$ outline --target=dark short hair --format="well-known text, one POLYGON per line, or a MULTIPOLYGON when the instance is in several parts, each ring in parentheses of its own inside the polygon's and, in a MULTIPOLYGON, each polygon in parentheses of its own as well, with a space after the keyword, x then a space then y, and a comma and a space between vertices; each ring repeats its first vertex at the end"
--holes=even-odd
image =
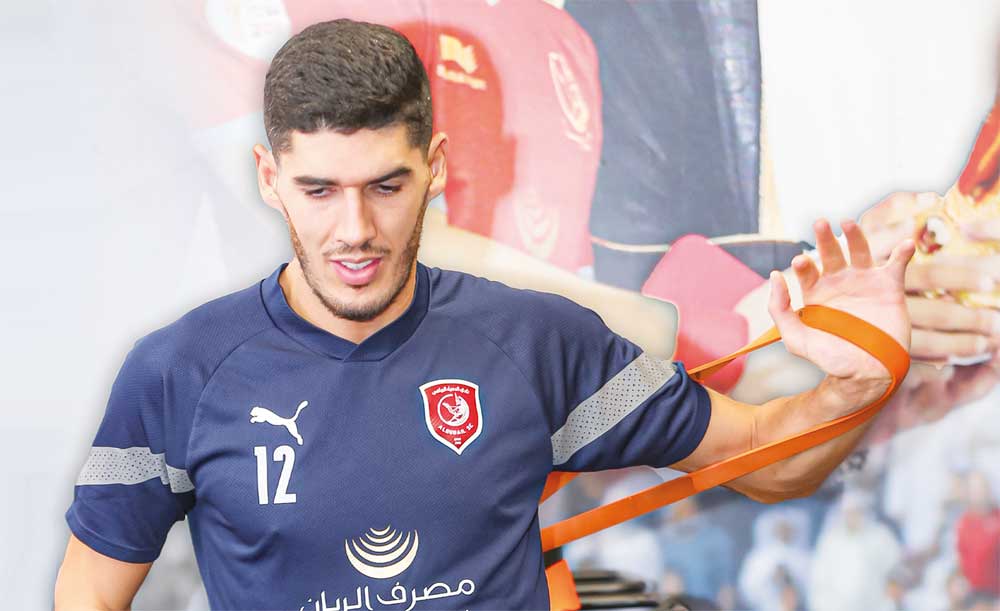
POLYGON ((432 110, 429 82, 424 67, 411 43, 399 32, 381 25, 344 19, 313 24, 287 41, 274 57, 266 74, 264 89, 264 123, 269 143, 276 154, 289 150, 291 132, 295 130, 307 133, 329 128, 348 135, 360 129, 378 129, 399 123, 406 126, 409 142, 426 154, 432 134, 432 110))

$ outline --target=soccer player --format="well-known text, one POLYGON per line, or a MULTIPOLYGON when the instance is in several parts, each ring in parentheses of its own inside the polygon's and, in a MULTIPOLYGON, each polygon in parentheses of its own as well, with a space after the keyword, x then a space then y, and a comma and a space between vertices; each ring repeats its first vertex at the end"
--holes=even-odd
MULTIPOLYGON (((548 607, 536 505, 551 470, 587 471, 642 464, 691 471, 851 412, 880 397, 892 379, 879 362, 846 341, 803 325, 792 309, 783 276, 772 273, 769 310, 789 351, 812 361, 828 375, 816 389, 756 406, 742 404, 693 381, 682 362, 657 359, 610 331, 598 315, 560 296, 513 288, 471 275, 427 267, 415 260, 425 207, 446 186, 446 134, 432 131, 428 79, 414 48, 398 32, 372 24, 341 20, 312 25, 286 43, 272 61, 264 86, 265 125, 271 149, 255 146, 260 194, 287 222, 295 256, 260 282, 209 302, 136 342, 121 368, 66 517, 72 532, 55 588, 56 608, 122 608, 129 605, 174 522, 187 518, 210 603, 214 608, 373 609, 542 609, 548 607)), ((844 222, 849 262, 827 221, 814 225, 822 271, 805 255, 792 260, 804 299, 859 315, 908 347, 910 329, 901 283, 914 243, 901 241, 884 265, 875 266, 859 226, 844 222)), ((860 429, 734 481, 730 487, 764 503, 810 494, 851 449, 864 431, 860 429)))

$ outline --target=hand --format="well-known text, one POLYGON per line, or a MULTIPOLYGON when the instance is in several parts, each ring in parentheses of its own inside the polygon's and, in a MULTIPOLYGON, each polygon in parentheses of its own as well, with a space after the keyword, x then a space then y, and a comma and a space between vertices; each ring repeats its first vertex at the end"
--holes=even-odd
MULTIPOLYGON (((907 267, 904 283, 907 305, 913 327, 910 352, 913 360, 944 365, 953 357, 975 357, 995 350, 1000 342, 1000 311, 965 306, 948 297, 930 298, 923 296, 926 291, 945 290, 992 291, 1000 265, 1000 257, 938 257, 931 261, 913 261, 907 267)), ((916 229, 916 216, 922 210, 938 205, 942 197, 933 192, 917 193, 898 192, 890 195, 861 215, 860 224, 871 246, 874 260, 881 262, 888 258, 892 245, 913 236, 916 229)), ((969 239, 1000 239, 1000 224, 979 222, 962 227, 969 239)))
MULTIPOLYGON (((906 267, 915 250, 914 240, 907 238, 892 247, 887 263, 877 266, 873 264, 870 247, 860 227, 851 220, 841 221, 850 257, 850 264, 846 261, 844 253, 828 222, 822 219, 813 224, 818 252, 822 267, 821 272, 810 257, 803 254, 792 258, 792 267, 801 286, 803 305, 820 304, 852 314, 881 329, 907 349, 910 345, 911 326, 904 296, 904 278, 906 267)), ((768 310, 776 325, 789 352, 812 362, 837 381, 844 381, 854 400, 875 399, 891 382, 891 375, 881 362, 860 348, 836 336, 805 325, 791 308, 789 289, 782 275, 774 270, 769 279, 771 292, 768 310)))

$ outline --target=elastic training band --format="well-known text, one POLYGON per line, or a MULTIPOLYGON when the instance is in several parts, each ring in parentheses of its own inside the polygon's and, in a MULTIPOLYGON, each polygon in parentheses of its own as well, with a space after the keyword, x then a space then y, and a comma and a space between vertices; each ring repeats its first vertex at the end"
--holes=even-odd
MULTIPOLYGON (((910 359, 906 349, 884 331, 846 312, 820 305, 807 305, 796 311, 805 325, 834 334, 866 351, 881 362, 891 373, 892 383, 879 399, 861 409, 803 432, 739 454, 611 503, 579 514, 542 529, 541 534, 542 550, 548 551, 585 536, 647 513, 697 493, 722 484, 826 442, 851 430, 871 419, 895 392, 909 369, 910 359)), ((700 383, 735 358, 780 340, 781 336, 776 327, 772 327, 757 339, 729 355, 688 371, 692 378, 700 383)), ((574 478, 576 473, 552 472, 541 496, 541 503, 574 478)))

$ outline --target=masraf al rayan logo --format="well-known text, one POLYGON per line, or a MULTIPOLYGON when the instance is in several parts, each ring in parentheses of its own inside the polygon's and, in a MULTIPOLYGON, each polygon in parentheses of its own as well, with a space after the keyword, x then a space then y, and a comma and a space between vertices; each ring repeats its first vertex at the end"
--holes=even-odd
MULTIPOLYGON (((318 596, 308 598, 307 603, 299 607, 299 611, 339 611, 392 609, 406 611, 413 609, 421 602, 459 596, 470 597, 477 589, 472 579, 462 579, 455 586, 440 581, 421 588, 404 586, 398 581, 386 591, 376 586, 358 586, 349 595, 330 597, 324 589, 318 596)), ((381 529, 371 528, 360 536, 345 540, 344 546, 346 558, 352 567, 362 575, 371 579, 386 580, 399 576, 410 568, 417 556, 420 546, 419 534, 416 530, 403 532, 387 526, 381 529)), ((432 606, 422 605, 426 609, 432 606)))
POLYGON ((377 579, 385 579, 397 576, 409 568, 416 556, 419 546, 419 534, 415 531, 406 533, 404 540, 402 533, 387 527, 381 530, 371 529, 358 539, 345 541, 345 552, 350 563, 357 571, 366 576, 377 579))

